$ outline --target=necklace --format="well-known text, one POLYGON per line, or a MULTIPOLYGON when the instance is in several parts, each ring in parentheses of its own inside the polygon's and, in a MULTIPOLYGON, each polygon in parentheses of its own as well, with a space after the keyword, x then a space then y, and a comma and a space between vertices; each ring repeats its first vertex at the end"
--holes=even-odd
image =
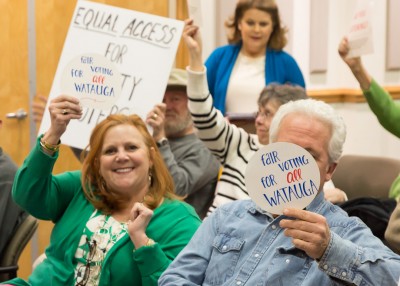
POLYGON ((95 210, 90 217, 86 224, 77 250, 75 256, 78 261, 75 271, 75 279, 78 284, 85 281, 85 285, 98 285, 101 270, 104 259, 107 253, 115 243, 127 233, 127 223, 121 223, 117 221, 109 215, 102 215, 99 211, 95 210))

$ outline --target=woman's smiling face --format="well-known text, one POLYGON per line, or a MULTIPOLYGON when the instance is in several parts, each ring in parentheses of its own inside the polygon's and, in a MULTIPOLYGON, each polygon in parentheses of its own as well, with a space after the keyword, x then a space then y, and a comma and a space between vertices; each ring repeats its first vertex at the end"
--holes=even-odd
POLYGON ((148 189, 149 185, 149 170, 152 165, 150 157, 150 152, 144 141, 143 137, 140 133, 137 128, 131 125, 122 124, 110 128, 105 135, 100 157, 100 173, 105 181, 108 188, 115 192, 127 195, 129 194, 134 195, 148 189))

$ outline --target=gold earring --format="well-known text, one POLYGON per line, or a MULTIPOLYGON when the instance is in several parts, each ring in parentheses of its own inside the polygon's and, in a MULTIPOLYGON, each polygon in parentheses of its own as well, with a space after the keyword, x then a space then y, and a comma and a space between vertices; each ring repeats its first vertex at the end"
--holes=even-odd
POLYGON ((149 185, 152 186, 153 181, 152 177, 152 173, 150 172, 149 171, 148 182, 149 180, 149 185))

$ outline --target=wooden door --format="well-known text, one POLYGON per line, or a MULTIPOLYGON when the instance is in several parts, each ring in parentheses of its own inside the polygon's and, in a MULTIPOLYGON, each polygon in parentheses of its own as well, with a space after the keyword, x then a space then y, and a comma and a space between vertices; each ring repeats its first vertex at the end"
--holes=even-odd
MULTIPOLYGON (((13 159, 20 166, 30 150, 29 141, 29 126, 30 116, 21 120, 7 119, 6 114, 22 108, 27 112, 29 108, 28 46, 28 25, 27 0, 0 0, 0 8, 3 13, 0 22, 0 65, 1 69, 0 78, 0 118, 3 122, 2 130, 0 130, 0 145, 13 159)), ((76 0, 72 1, 58 0, 35 0, 36 42, 36 80, 37 92, 45 96, 49 93, 72 15, 76 4, 76 0)), ((39 228, 35 240, 27 248, 22 255, 20 261, 20 269, 17 275, 26 279, 31 272, 32 261, 37 257, 32 257, 32 247, 38 255, 42 253, 49 242, 50 233, 53 226, 51 222, 40 221, 39 228)), ((129 1, 125 0, 101 0, 93 2, 99 2, 115 6, 167 17, 169 11, 168 0, 129 1)), ((80 164, 68 147, 62 146, 54 171, 56 173, 80 168, 80 164)))
MULTIPOLYGON (((6 153, 10 155, 17 165, 21 164, 24 158, 28 153, 30 148, 29 144, 29 117, 21 120, 7 118, 7 113, 13 113, 22 108, 26 111, 29 109, 28 92, 28 51, 27 47, 28 43, 27 36, 27 8, 26 1, 22 0, 12 1, 2 0, 0 3, 0 10, 4 12, 0 18, 0 42, 2 43, 0 47, 0 65, 1 69, 0 76, 0 118, 3 123, 0 132, 0 145, 6 153)), ((29 258, 30 249, 29 245, 23 256, 29 258)))

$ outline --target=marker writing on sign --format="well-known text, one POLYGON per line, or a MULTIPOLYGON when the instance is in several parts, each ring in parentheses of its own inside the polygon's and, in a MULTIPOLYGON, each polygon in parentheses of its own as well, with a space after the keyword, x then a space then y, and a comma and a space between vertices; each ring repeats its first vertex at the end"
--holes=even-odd
POLYGON ((351 27, 350 32, 350 33, 359 31, 364 30, 366 30, 368 27, 368 23, 366 20, 365 22, 359 23, 356 24, 351 27))
POLYGON ((77 92, 87 94, 92 94, 106 96, 111 96, 115 97, 115 95, 114 88, 105 85, 101 85, 89 83, 74 83, 76 93, 77 92))
POLYGON ((291 202, 292 200, 296 200, 313 195, 316 192, 318 192, 318 188, 312 180, 309 180, 309 182, 306 181, 278 189, 274 191, 273 196, 269 196, 265 194, 262 194, 270 206, 276 206, 285 203, 291 202))
POLYGON ((137 19, 133 19, 126 27, 123 31, 121 35, 123 37, 131 38, 140 40, 159 45, 160 46, 165 46, 169 44, 173 40, 176 33, 177 32, 175 27, 172 27, 167 24, 158 23, 150 22, 146 22, 143 20, 137 19))
POLYGON ((287 182, 288 183, 293 183, 291 182, 302 180, 301 172, 301 168, 297 169, 295 169, 291 172, 288 172, 286 176, 287 182))
POLYGON ((129 115, 131 112, 129 107, 123 107, 115 105, 114 104, 110 110, 106 112, 102 110, 91 108, 84 108, 82 117, 79 120, 80 122, 85 123, 89 125, 94 123, 97 124, 104 119, 109 115, 114 114, 124 114, 129 115))
POLYGON ((290 170, 294 168, 298 168, 309 163, 308 159, 307 159, 304 154, 303 156, 296 157, 285 161, 282 163, 278 163, 278 165, 282 172, 290 170))
POLYGON ((92 9, 88 9, 84 7, 79 7, 75 16, 74 21, 74 25, 81 26, 88 30, 93 30, 102 31, 107 33, 116 34, 116 24, 118 20, 118 15, 114 15, 111 13, 99 11, 96 11, 92 9))
POLYGON ((261 162, 262 162, 264 166, 276 163, 276 162, 281 160, 278 158, 278 154, 277 151, 274 151, 264 154, 261 155, 261 162))
POLYGON ((264 188, 268 188, 276 184, 275 178, 273 174, 272 174, 261 178, 261 182, 264 188))
POLYGON ((137 85, 139 85, 140 82, 141 84, 142 78, 136 76, 132 76, 127 74, 122 73, 123 80, 122 83, 122 88, 124 91, 125 83, 129 84, 132 83, 131 88, 128 99, 130 101, 132 98, 136 89, 137 85))

